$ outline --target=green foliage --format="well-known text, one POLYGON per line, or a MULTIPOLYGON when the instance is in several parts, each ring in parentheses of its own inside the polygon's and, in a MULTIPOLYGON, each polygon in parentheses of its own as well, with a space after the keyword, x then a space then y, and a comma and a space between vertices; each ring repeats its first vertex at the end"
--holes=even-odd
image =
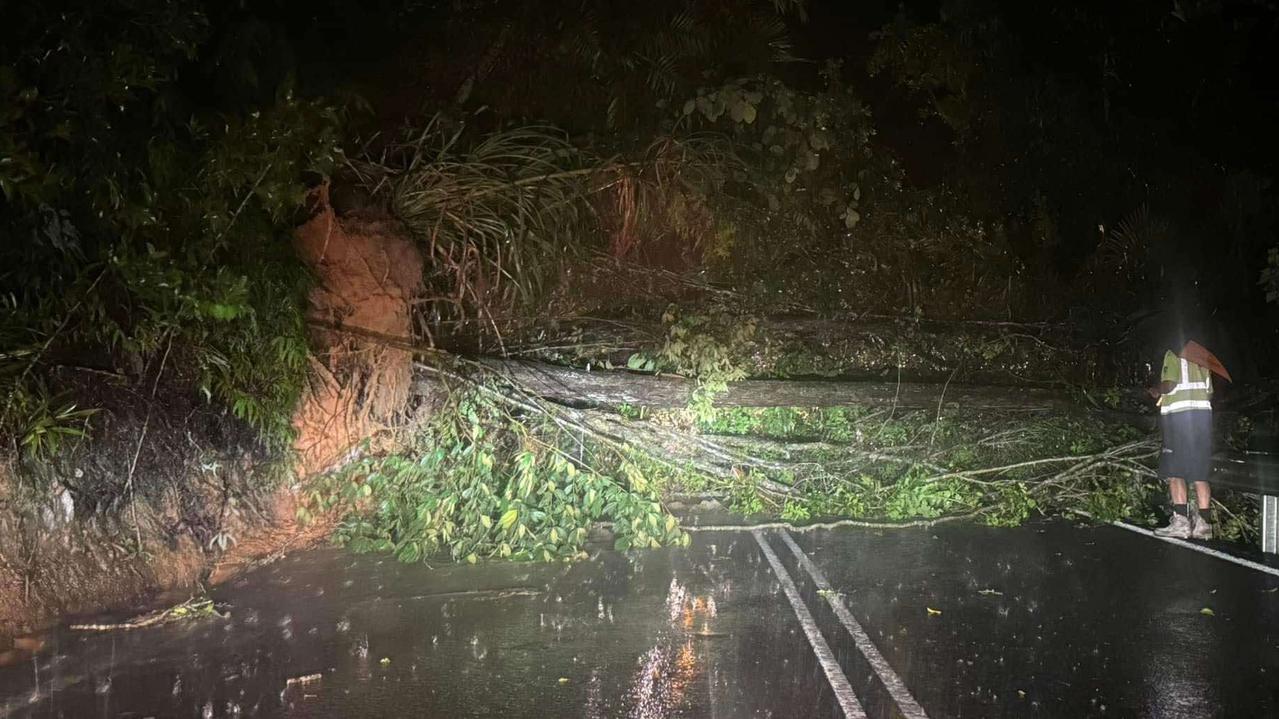
POLYGON ((884 505, 885 516, 894 520, 921 518, 930 519, 960 510, 974 508, 979 495, 975 494, 971 486, 960 480, 929 481, 921 470, 914 470, 893 484, 884 505))
POLYGON ((582 153, 553 128, 526 127, 471 137, 464 126, 438 115, 420 130, 413 130, 407 140, 379 166, 369 166, 371 183, 390 181, 392 208, 428 250, 429 284, 444 298, 436 309, 448 317, 475 317, 518 301, 530 305, 539 300, 566 260, 587 257, 591 245, 580 236, 589 229, 586 198, 592 175, 598 172, 582 153))
POLYGON ((1081 506, 1076 507, 1089 513, 1094 519, 1104 522, 1135 519, 1147 522, 1151 517, 1151 495, 1159 489, 1156 485, 1130 473, 1117 473, 1106 481, 1090 481, 1085 484, 1081 506))
MULTIPOLYGON (((733 507, 772 511, 793 520, 842 517, 903 521, 972 513, 988 524, 1005 527, 1018 524, 1035 514, 1084 509, 1105 517, 1134 517, 1148 511, 1151 484, 1133 471, 1134 464, 1103 461, 1103 454, 1142 437, 1134 428, 1056 417, 997 417, 978 414, 939 418, 932 412, 901 412, 891 416, 861 408, 725 408, 697 425, 707 437, 735 438, 725 446, 749 448, 750 461, 762 465, 723 485, 733 507), (791 489, 781 497, 763 487, 764 479, 791 489), (1057 474, 1079 462, 1068 480, 1057 478, 1057 474), (1038 462, 1046 458, 1058 458, 1046 464, 1038 462)), ((1129 455, 1140 457, 1143 450, 1137 446, 1129 455)))
POLYGON ((16 443, 22 452, 34 460, 45 460, 57 454, 64 441, 85 436, 90 418, 97 412, 93 409, 77 409, 76 405, 51 396, 42 383, 15 383, 9 387, 9 407, 5 419, 16 443))
POLYGON ((1215 491, 1213 499, 1216 506, 1216 516, 1215 535, 1219 538, 1233 541, 1248 542, 1257 542, 1261 511, 1259 504, 1254 498, 1245 494, 1227 490, 1226 492, 1215 491))
POLYGON ((0 289, 9 310, 0 315, 0 361, 5 399, 0 411, 0 434, 22 437, 28 449, 50 449, 48 438, 80 429, 85 415, 71 410, 48 377, 47 365, 67 359, 119 369, 146 384, 164 370, 193 381, 209 399, 224 405, 278 446, 288 439, 290 414, 303 382, 306 345, 303 320, 305 273, 292 255, 288 233, 304 198, 307 182, 328 173, 339 161, 340 112, 323 102, 299 99, 286 84, 276 88, 275 100, 262 106, 195 109, 179 80, 192 73, 213 32, 201 2, 109 2, 65 12, 52 7, 33 12, 8 29, 0 91, 6 101, 0 119, 0 186, 5 198, 4 232, 20 240, 0 246, 0 289))
POLYGON ((682 122, 721 129, 731 136, 747 163, 736 175, 746 192, 742 199, 761 202, 771 215, 781 219, 769 229, 782 229, 828 240, 830 234, 853 230, 860 224, 863 195, 873 189, 887 189, 896 183, 889 165, 874 154, 870 142, 874 132, 868 109, 840 80, 840 65, 831 63, 823 72, 824 87, 818 92, 800 92, 775 77, 761 76, 737 79, 722 85, 702 88, 682 105, 682 122), (890 176, 885 187, 884 171, 890 176))
POLYGON ((643 548, 688 542, 674 518, 663 510, 649 472, 625 457, 614 453, 593 452, 584 456, 576 438, 563 436, 551 422, 526 424, 474 391, 455 400, 418 438, 417 452, 363 460, 330 477, 312 492, 313 509, 345 508, 348 516, 337 533, 338 540, 358 551, 387 551, 404 561, 419 561, 446 551, 453 559, 471 562, 495 557, 546 561, 581 557, 593 523, 610 522, 618 549, 643 548))
POLYGON ((961 140, 968 138, 978 120, 974 116, 981 111, 981 106, 973 96, 974 86, 983 64, 989 60, 988 52, 982 48, 992 47, 991 36, 999 28, 995 22, 978 23, 966 33, 953 32, 939 24, 915 24, 908 21, 904 14, 899 14, 893 22, 871 35, 876 45, 867 66, 870 76, 885 74, 892 78, 901 86, 922 98, 921 116, 938 118, 950 126, 961 140))
POLYGON ((868 410, 857 407, 795 408, 777 407, 773 408, 724 408, 698 424, 699 431, 710 434, 749 435, 771 438, 818 439, 844 443, 849 443, 862 439, 862 430, 857 421, 867 414, 868 410))
POLYGON ((705 315, 681 315, 677 307, 671 306, 662 316, 668 334, 661 349, 654 354, 634 353, 628 360, 627 369, 642 371, 665 371, 696 379, 697 384, 690 398, 689 407, 696 421, 709 421, 715 416, 714 399, 728 389, 729 384, 746 378, 745 351, 754 336, 757 324, 756 319, 738 317, 723 312, 705 315))
POLYGON ((1271 303, 1279 303, 1279 248, 1271 248, 1267 255, 1267 265, 1262 271, 1260 282, 1266 293, 1266 300, 1271 303))
POLYGON ((984 521, 991 526, 1018 526, 1029 518, 1040 509, 1039 502, 1029 486, 1023 482, 1014 482, 998 488, 996 498, 992 505, 992 509, 983 516, 984 521))

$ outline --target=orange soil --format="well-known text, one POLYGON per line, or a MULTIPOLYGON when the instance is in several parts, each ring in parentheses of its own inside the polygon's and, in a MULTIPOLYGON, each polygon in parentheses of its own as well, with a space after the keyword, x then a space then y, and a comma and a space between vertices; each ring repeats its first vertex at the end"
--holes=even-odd
MULTIPOLYGON (((313 216, 295 231, 295 249, 318 280, 309 298, 308 318, 313 322, 310 386, 304 393, 295 414, 299 463, 294 475, 303 479, 341 464, 369 440, 385 445, 407 416, 412 372, 412 353, 340 329, 392 337, 410 337, 413 301, 422 293, 423 263, 418 249, 402 226, 384 217, 356 215, 338 216, 330 204, 327 184, 313 193, 313 216)), ((149 557, 113 560, 114 555, 64 549, 23 570, 20 558, 0 556, 0 664, 22 660, 42 642, 38 637, 22 637, 70 615, 133 607, 164 592, 166 599, 195 589, 204 579, 215 583, 325 539, 332 527, 332 518, 321 518, 303 526, 295 520, 298 496, 288 487, 277 492, 265 525, 226 527, 238 541, 216 558, 188 538, 171 547, 148 547, 149 557)), ((0 527, 0 531, 21 531, 12 527, 0 527)))
POLYGON ((383 218, 338 217, 329 202, 327 184, 314 192, 314 215, 295 232, 295 246, 300 257, 309 265, 319 282, 311 293, 308 316, 316 325, 313 335, 312 381, 293 420, 299 436, 295 445, 301 459, 300 475, 307 476, 340 464, 363 441, 381 435, 401 418, 407 407, 412 373, 412 354, 360 336, 323 327, 339 326, 384 336, 411 337, 412 302, 422 291, 423 268, 421 254, 402 226, 383 218))

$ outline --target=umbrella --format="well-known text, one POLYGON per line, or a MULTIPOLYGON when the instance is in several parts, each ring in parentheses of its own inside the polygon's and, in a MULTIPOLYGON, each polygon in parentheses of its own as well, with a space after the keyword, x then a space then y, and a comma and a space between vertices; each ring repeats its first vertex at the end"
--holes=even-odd
POLYGON ((1209 370, 1227 381, 1232 381, 1230 375, 1217 357, 1203 346, 1192 340, 1187 342, 1179 354, 1181 358, 1194 363, 1209 370))

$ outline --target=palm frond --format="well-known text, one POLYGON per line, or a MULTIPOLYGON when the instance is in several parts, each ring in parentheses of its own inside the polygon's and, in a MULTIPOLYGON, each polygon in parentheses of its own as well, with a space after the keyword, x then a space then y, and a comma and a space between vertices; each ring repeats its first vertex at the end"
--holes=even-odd
POLYGON ((449 129, 438 116, 389 155, 393 161, 364 172, 367 182, 388 180, 392 210, 423 244, 428 258, 427 284, 437 297, 437 310, 454 317, 473 319, 492 313, 494 307, 537 300, 566 258, 586 256, 592 249, 590 209, 585 200, 591 187, 590 178, 600 171, 556 129, 532 126, 497 132, 471 141, 461 129, 449 129))

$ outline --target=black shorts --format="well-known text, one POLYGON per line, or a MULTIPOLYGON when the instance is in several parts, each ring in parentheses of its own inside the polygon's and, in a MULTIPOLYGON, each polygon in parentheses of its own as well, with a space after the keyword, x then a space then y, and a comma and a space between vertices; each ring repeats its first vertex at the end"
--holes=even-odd
POLYGON ((1212 410, 1194 409, 1160 416, 1162 434, 1162 449, 1159 462, 1159 475, 1163 478, 1181 478, 1188 481, 1209 481, 1213 440, 1212 431, 1212 410))

